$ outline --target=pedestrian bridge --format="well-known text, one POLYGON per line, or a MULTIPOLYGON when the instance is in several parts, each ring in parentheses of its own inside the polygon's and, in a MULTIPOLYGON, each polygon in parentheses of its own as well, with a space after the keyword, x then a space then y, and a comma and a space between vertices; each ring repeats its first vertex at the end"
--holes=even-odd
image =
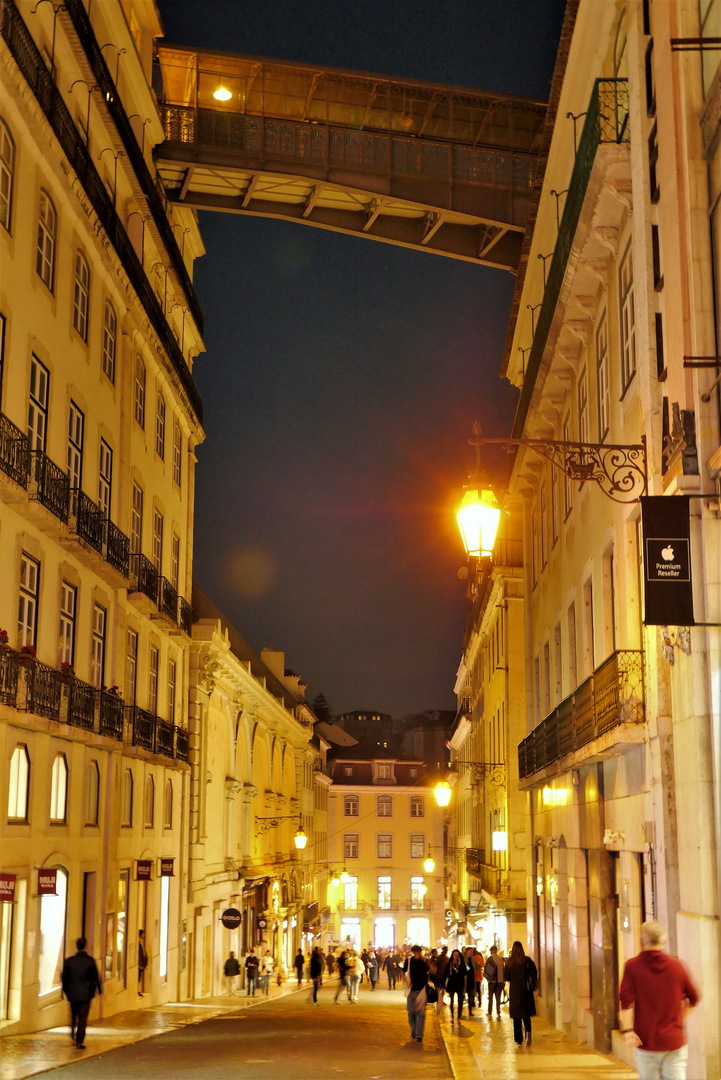
POLYGON ((534 179, 545 104, 535 100, 351 72, 164 45, 158 49, 154 78, 166 138, 155 150, 156 162, 169 198, 195 208, 282 218, 513 271, 517 269, 534 179))

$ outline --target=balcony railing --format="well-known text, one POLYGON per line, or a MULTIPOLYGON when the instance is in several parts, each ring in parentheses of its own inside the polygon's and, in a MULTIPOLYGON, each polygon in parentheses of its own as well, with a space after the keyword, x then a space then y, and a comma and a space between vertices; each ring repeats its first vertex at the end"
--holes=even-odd
POLYGON ((15 706, 17 701, 18 681, 18 652, 4 645, 0 645, 0 701, 11 706, 15 706))
POLYGON ((588 744, 601 735, 621 724, 639 725, 645 723, 644 653, 637 650, 623 650, 612 653, 594 673, 576 688, 573 694, 560 703, 518 746, 519 778, 524 779, 588 744))
POLYGON ((130 726, 132 733, 132 744, 152 751, 155 749, 156 718, 154 714, 136 706, 130 706, 129 710, 130 714, 130 726))
POLYGON ((433 901, 427 898, 419 899, 421 898, 412 898, 406 903, 407 910, 422 911, 432 911, 433 901))
POLYGON ((171 758, 174 756, 174 738, 175 728, 173 724, 156 717, 156 735, 155 752, 171 758))
POLYGON ((189 758, 189 732, 186 730, 181 728, 177 728, 176 733, 176 756, 181 760, 188 762, 189 758))
POLYGON ((493 896, 498 896, 501 888, 501 869, 495 866, 488 864, 484 864, 480 867, 481 871, 480 876, 481 887, 484 891, 493 896))
POLYGON ((556 244, 549 270, 513 428, 512 436, 519 439, 523 434, 527 414, 537 375, 540 369, 551 329, 597 151, 601 144, 617 144, 628 141, 628 83, 626 79, 597 79, 592 92, 570 179, 556 244))
POLYGON ((100 734, 109 736, 123 742, 124 734, 124 719, 125 709, 122 697, 103 690, 100 694, 99 709, 99 730, 100 734))
POLYGON ((114 523, 108 520, 106 532, 106 560, 112 567, 125 577, 129 577, 130 569, 130 560, 129 539, 114 523))
POLYGON ((30 451, 30 467, 29 471, 30 479, 35 482, 35 490, 31 497, 36 499, 64 523, 68 522, 70 498, 69 480, 67 474, 60 469, 45 453, 39 450, 30 451))
POLYGON ((63 675, 62 680, 67 686, 67 712, 66 717, 69 724, 89 730, 95 730, 96 703, 98 692, 95 687, 80 680, 73 676, 67 677, 63 675))
POLYGON ((28 440, 26 435, 3 414, 0 414, 0 469, 23 488, 27 488, 28 458, 28 440))
POLYGON ((164 614, 172 621, 177 623, 178 615, 178 595, 176 590, 167 578, 161 577, 159 585, 159 610, 164 614))
POLYGON ((105 520, 102 510, 79 488, 70 489, 71 503, 75 510, 75 531, 78 536, 102 555, 105 529, 105 520))
POLYGON ((191 636, 192 630, 192 610, 191 606, 185 598, 179 596, 178 603, 178 622, 182 631, 189 636, 191 636))
POLYGON ((19 659, 22 683, 24 676, 24 704, 19 705, 27 711, 41 715, 53 720, 58 720, 60 715, 61 693, 61 673, 33 658, 20 654, 19 659))
POLYGON ((138 553, 130 556, 130 566, 132 582, 130 591, 137 591, 142 593, 150 599, 157 605, 158 597, 159 574, 153 563, 143 554, 138 553))
POLYGON ((400 906, 400 902, 396 900, 392 900, 384 902, 378 901, 375 903, 374 911, 381 912, 387 912, 385 911, 395 912, 399 911, 400 906))

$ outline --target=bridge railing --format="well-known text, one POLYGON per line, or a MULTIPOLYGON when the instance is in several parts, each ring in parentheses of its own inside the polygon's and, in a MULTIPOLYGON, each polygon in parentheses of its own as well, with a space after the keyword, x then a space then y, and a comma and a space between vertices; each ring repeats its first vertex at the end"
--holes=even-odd
POLYGON ((239 152, 262 161, 288 159, 326 167, 367 171, 385 175, 429 176, 499 188, 528 194, 533 186, 536 163, 535 154, 478 146, 468 146, 428 139, 265 117, 173 104, 162 104, 160 110, 166 141, 239 152))

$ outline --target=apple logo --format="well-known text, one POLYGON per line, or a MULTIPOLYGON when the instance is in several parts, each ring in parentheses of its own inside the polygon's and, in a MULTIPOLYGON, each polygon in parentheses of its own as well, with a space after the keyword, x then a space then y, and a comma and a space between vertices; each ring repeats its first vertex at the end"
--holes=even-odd
POLYGON ((664 561, 669 562, 673 561, 674 555, 674 549, 670 545, 661 550, 661 554, 664 561))

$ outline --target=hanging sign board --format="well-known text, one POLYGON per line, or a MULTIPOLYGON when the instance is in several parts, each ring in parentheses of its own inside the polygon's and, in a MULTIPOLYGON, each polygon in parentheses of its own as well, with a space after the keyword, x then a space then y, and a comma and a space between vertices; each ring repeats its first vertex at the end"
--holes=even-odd
POLYGON ((267 919, 264 917, 259 917, 257 920, 257 928, 263 930, 267 928, 267 919))
POLYGON ((38 896, 51 895, 56 895, 57 869, 38 869, 38 896))
POLYGON ((136 860, 136 880, 151 880, 151 876, 152 860, 136 860))
POLYGON ((645 608, 644 620, 647 625, 663 625, 686 626, 694 624, 690 545, 689 498, 684 496, 649 496, 641 498, 643 537, 644 592, 645 608))
POLYGON ((0 875, 0 903, 6 902, 11 903, 15 903, 15 892, 16 874, 2 872, 0 875))
POLYGON ((228 929, 236 929, 241 921, 241 912, 235 908, 228 908, 222 913, 221 920, 223 926, 228 929))
POLYGON ((174 876, 174 858, 161 858, 160 862, 161 866, 161 877, 170 877, 174 876))

